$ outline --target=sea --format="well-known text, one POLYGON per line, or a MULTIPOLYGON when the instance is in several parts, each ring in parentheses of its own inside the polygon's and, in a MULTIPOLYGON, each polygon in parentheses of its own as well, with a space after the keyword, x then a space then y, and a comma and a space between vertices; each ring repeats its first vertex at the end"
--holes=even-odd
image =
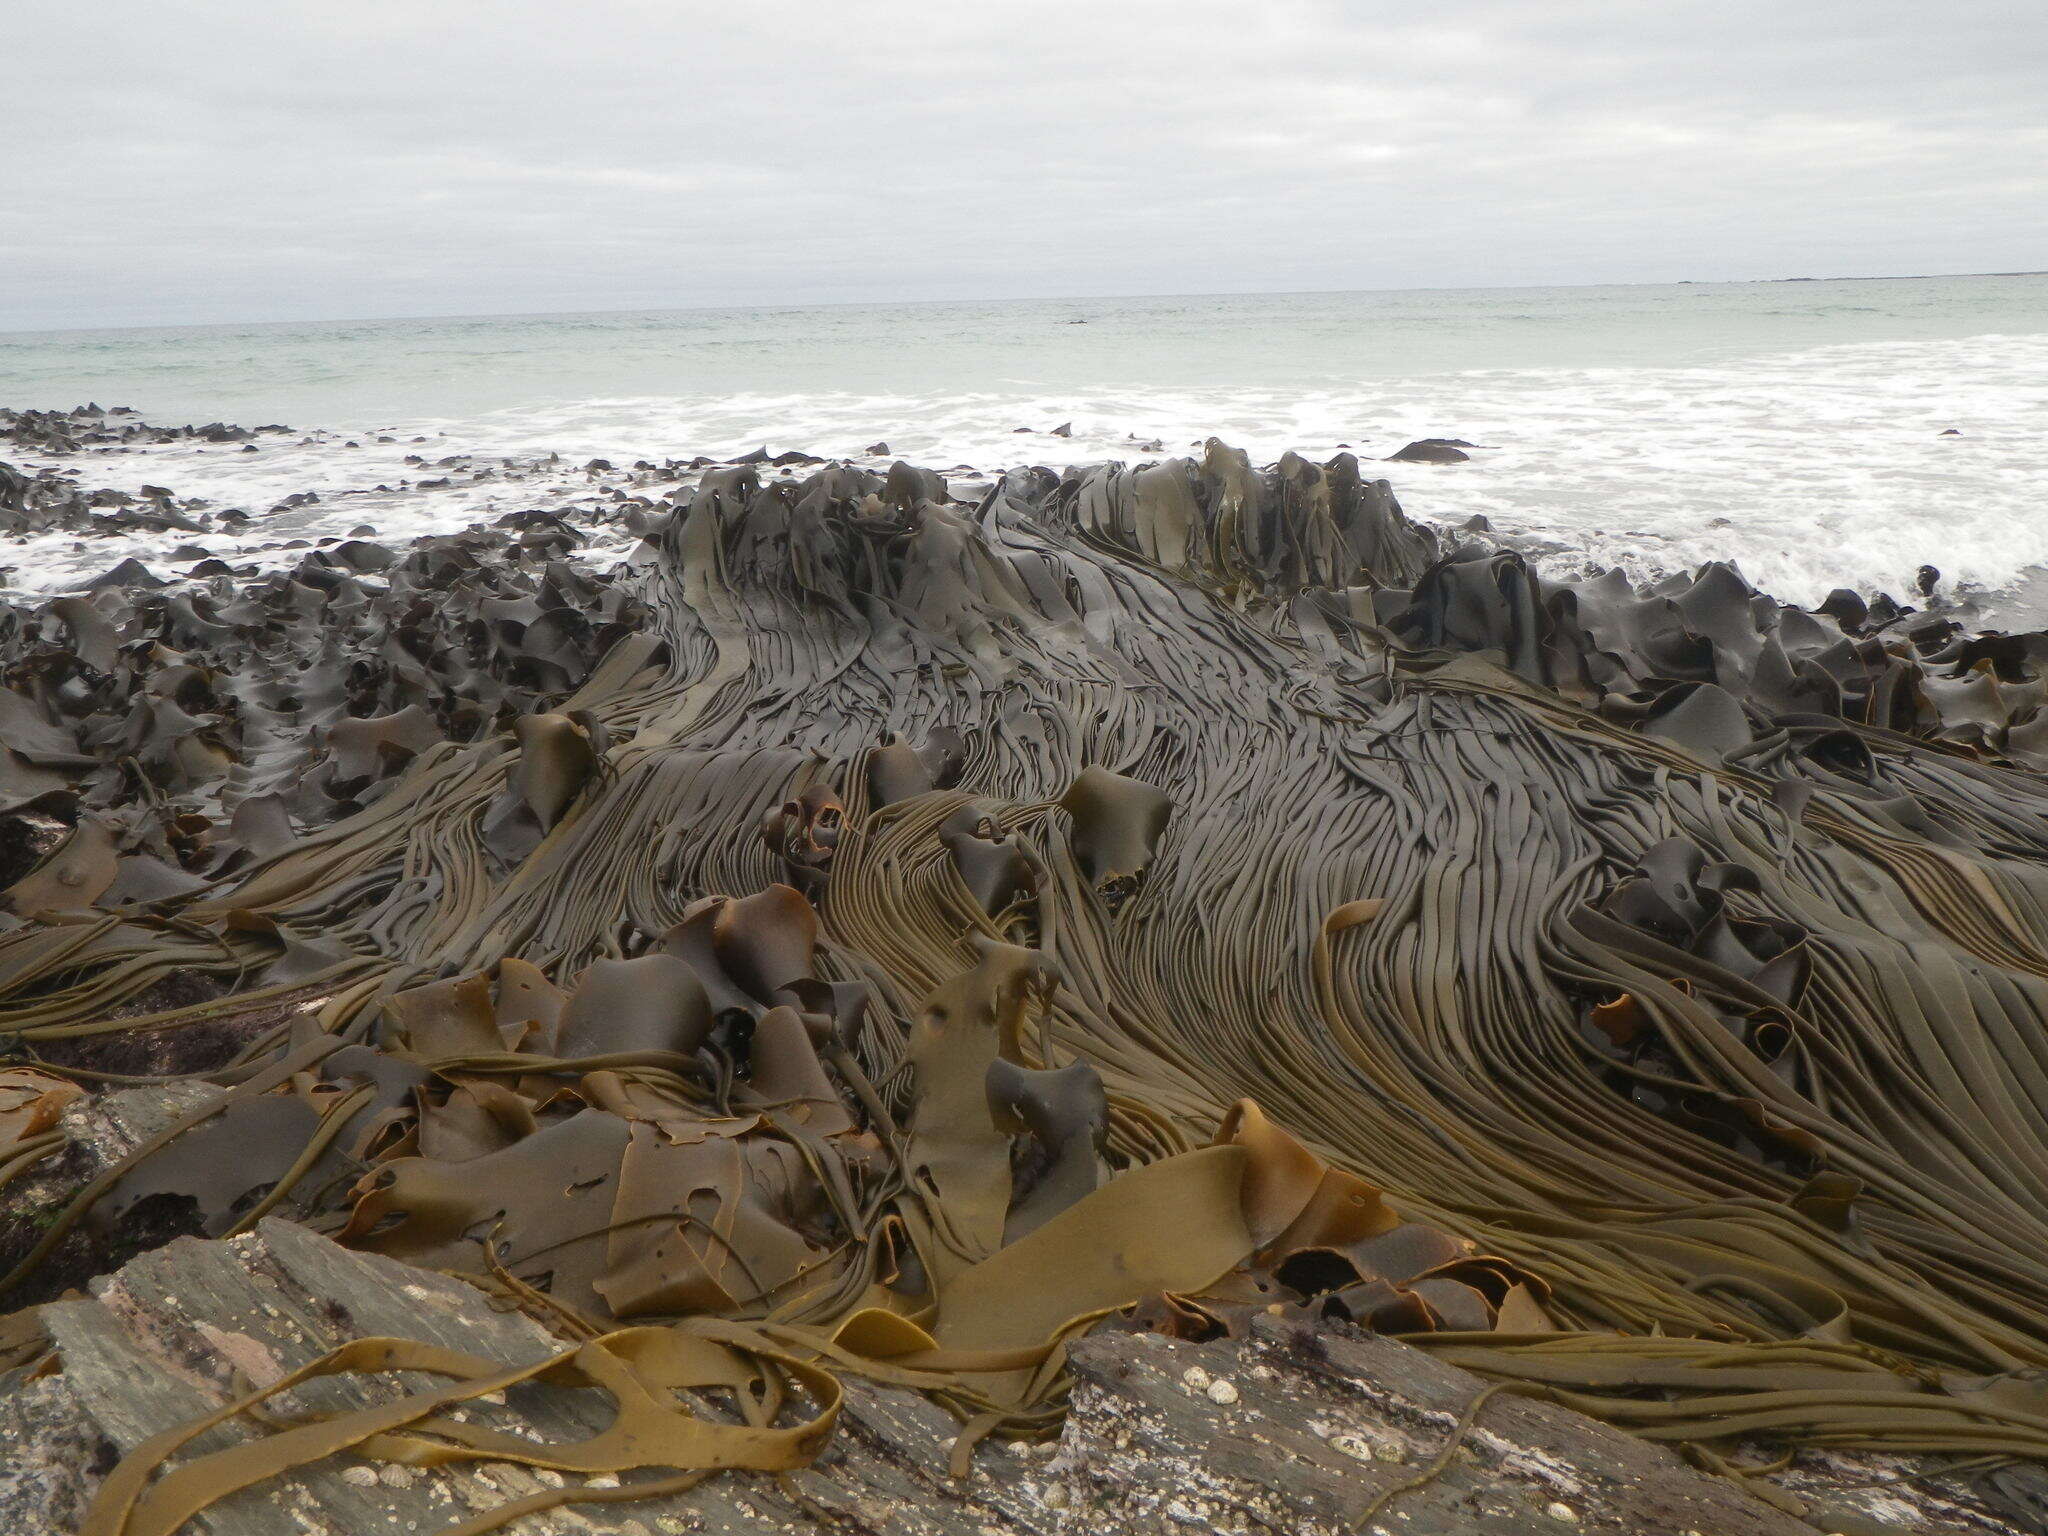
MULTIPOLYGON (((1267 462, 1286 450, 1383 459, 1417 437, 1471 442, 1464 464, 1377 463, 1411 516, 1448 528, 1480 516, 1563 575, 1617 564, 1641 580, 1723 558, 1778 597, 1811 604, 1837 586, 1905 594, 1923 564, 1941 571, 1944 590, 2038 623, 2048 608, 2048 274, 1994 276, 697 309, 0 333, 0 406, 131 405, 155 423, 289 424, 254 453, 203 443, 45 460, 0 443, 0 457, 131 492, 146 483, 255 513, 254 522, 213 538, 222 553, 262 561, 369 524, 388 540, 485 521, 590 488, 584 467, 793 449, 869 463, 905 457, 972 486, 1008 467, 1160 459, 1217 436, 1267 462), (435 472, 441 459, 526 466, 524 479, 435 472), (285 497, 311 490, 320 502, 272 512, 285 497)), ((72 588, 124 555, 161 558, 149 535, 107 540, 44 537, 0 545, 0 589, 29 594, 72 588)))

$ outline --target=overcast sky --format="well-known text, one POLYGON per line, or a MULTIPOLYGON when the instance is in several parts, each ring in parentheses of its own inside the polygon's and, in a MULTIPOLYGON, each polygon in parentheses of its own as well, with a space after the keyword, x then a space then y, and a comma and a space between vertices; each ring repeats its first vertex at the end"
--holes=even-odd
POLYGON ((17 7, 0 52, 0 328, 772 303, 1634 281, 2048 269, 2048 4, 2041 0, 1414 0, 1399 5, 1290 0, 693 1, 104 3, 17 7))

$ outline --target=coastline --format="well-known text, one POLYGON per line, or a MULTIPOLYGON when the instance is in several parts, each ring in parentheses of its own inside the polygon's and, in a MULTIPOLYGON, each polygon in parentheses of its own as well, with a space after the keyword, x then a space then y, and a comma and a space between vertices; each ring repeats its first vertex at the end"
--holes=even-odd
MULTIPOLYGON (((1408 517, 1381 467, 1484 450, 1445 442, 1265 465, 1213 438, 1194 455, 976 476, 766 453, 678 466, 551 465, 535 484, 583 475, 578 505, 405 540, 343 534, 237 569, 216 555, 0 610, 0 998, 30 1109, 15 1203, 0 1202, 0 1286, 28 1307, 109 1272, 238 1275, 256 1240, 364 1298, 407 1293, 403 1267, 456 1273, 539 1328, 518 1349, 629 1389, 667 1448, 740 1428, 670 1406, 701 1364, 638 1348, 650 1336, 715 1342, 714 1381, 773 1381, 772 1471, 806 1465, 876 1375, 961 1413, 955 1466, 1057 1435, 1064 1480, 1098 1421, 1067 1408, 1118 1333, 1218 1347, 1196 1358, 1252 1372, 1265 1339, 1300 1363, 1377 1332, 1392 1354, 1478 1373, 1414 1378, 1479 1410, 1478 1381, 1567 1386, 1581 1412, 1780 1463, 1770 1498, 1732 1511, 1760 1533, 1784 1510, 1870 1510, 1836 1453, 1926 1457, 1876 1475, 1951 1476, 1953 1457, 2048 1452, 2007 1360, 2048 1345, 2047 1216, 2000 1160, 2048 1131, 2025 1087, 2048 1015, 2035 955, 2048 923, 2048 636, 1980 634, 1937 612, 1842 591, 1812 610, 1776 602, 1720 563, 1652 582, 1563 578, 1498 542, 1408 517), (78 1175, 87 1122, 132 1085, 167 1123, 78 1175), (633 545, 624 563, 578 561, 592 531, 633 545), (1965 1064, 1974 1089, 1920 1094, 1965 1064)), ((108 508, 60 477, 5 487, 11 517, 143 520, 157 539, 224 517, 164 494, 108 508)), ((1335 1480, 1287 1489, 1347 1527, 1418 1484, 1358 1436, 1387 1432, 1365 1415, 1335 1480)), ((23 1323, 21 1362, 75 1358, 117 1321, 69 1301, 23 1323)), ((150 1404, 152 1432, 216 1411, 243 1381, 187 1371, 188 1395, 150 1404)), ((1099 1462, 1058 1486, 1088 1509, 1164 1503, 1099 1462)), ((1543 1494, 1574 1522, 1633 1496, 1612 1478, 1543 1494)), ((1172 1390, 1220 1412, 1252 1394, 1201 1365, 1172 1390)), ((683 1496, 624 1455, 597 1464, 626 1498, 683 1496)), ((322 1366, 347 1376, 372 1356, 347 1312, 322 1366)), ((375 1487, 444 1502, 461 1471, 406 1472, 375 1487)), ((265 433, 213 423, 197 441, 239 455, 265 433)), ((1596 1426, 1568 1416, 1564 1455, 1599 1451, 1596 1426)), ((115 450, 168 430, 121 418, 115 450)))
MULTIPOLYGON (((30 603, 89 588, 127 560, 170 583, 286 570, 311 551, 369 537, 401 549, 423 538, 496 526, 544 512, 575 533, 568 556, 595 571, 633 557, 651 520, 715 469, 754 463, 773 478, 792 481, 829 462, 884 474, 897 458, 885 436, 859 453, 831 455, 785 444, 724 451, 578 457, 544 449, 460 451, 448 430, 379 432, 226 424, 159 426, 129 407, 90 407, 68 412, 0 408, 0 461, 21 478, 4 491, 13 511, 0 510, 0 599, 30 603), (174 487, 193 485, 223 495, 183 494, 174 487)), ((1603 576, 1617 550, 1630 551, 1623 575, 1643 588, 1716 562, 1745 565, 1735 548, 1716 548, 1716 529, 1730 546, 1740 531, 1722 517, 1671 549, 1662 533, 1613 531, 1586 545, 1565 529, 1498 527, 1487 513, 1445 514, 1440 508, 1467 462, 1484 469, 1498 448, 1467 443, 1438 462, 1387 439, 1335 449, 1404 479, 1411 512, 1431 527, 1525 555, 1559 580, 1603 576)), ((1990 589, 1944 576, 1930 598, 1914 592, 1924 563, 1900 558, 1878 579, 1841 579, 1805 596, 1809 606, 1835 585, 1982 630, 2023 630, 2048 625, 2048 562, 1990 589)), ((1203 439, 1183 444, 1096 428, 1085 445, 1074 441, 1065 430, 1043 425, 1004 432, 1002 459, 942 466, 963 497, 975 500, 1016 469, 1072 475, 1105 461, 1141 468, 1201 454, 1203 439)))

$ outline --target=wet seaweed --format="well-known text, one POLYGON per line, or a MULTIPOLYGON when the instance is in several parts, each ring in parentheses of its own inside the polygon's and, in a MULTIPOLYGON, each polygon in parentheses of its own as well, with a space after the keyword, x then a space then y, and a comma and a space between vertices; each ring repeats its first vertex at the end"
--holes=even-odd
POLYGON ((1214 440, 1197 460, 1007 474, 970 505, 930 470, 710 468, 653 520, 640 575, 591 577, 541 543, 467 536, 208 590, 111 588, 0 616, 6 812, 37 859, 6 891, 0 999, 19 1063, 61 1075, 66 1042, 173 1031, 294 1004, 221 1073, 222 1095, 83 1191, 52 1232, 173 1192, 216 1234, 284 1209, 358 1247, 469 1276, 565 1335, 543 1378, 614 1393, 625 1427, 584 1448, 488 1445, 444 1411, 506 1373, 393 1340, 351 1344, 318 1370, 422 1369, 448 1379, 388 1409, 287 1425, 152 1478, 190 1436, 144 1447, 108 1481, 89 1531, 160 1536, 221 1494, 334 1450, 417 1463, 475 1456, 598 1472, 668 1469, 624 1498, 725 1466, 792 1467, 816 1453, 846 1373, 922 1388, 964 1418, 962 1440, 1045 1432, 1064 1401, 1063 1341, 1107 1319, 1206 1337, 1273 1309, 1396 1332, 1474 1371, 1704 1454, 1737 1440, 2035 1458, 2048 1454, 2048 816, 2040 636, 1979 636, 1890 602, 1786 608, 1717 565, 1640 590, 1615 577, 1561 583, 1496 545, 1443 544, 1348 456, 1261 468, 1214 440), (192 975, 222 994, 136 1015, 135 1000, 192 975), (673 1389, 717 1386, 726 1407, 689 1410, 673 1389))

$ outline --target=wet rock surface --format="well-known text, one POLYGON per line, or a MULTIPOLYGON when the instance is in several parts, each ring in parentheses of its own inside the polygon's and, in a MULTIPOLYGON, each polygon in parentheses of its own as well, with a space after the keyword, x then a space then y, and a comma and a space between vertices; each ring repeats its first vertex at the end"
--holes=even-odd
POLYGON ((101 407, 93 403, 67 410, 0 409, 0 441, 26 450, 62 454, 127 445, 151 445, 190 440, 219 444, 249 444, 263 434, 288 436, 291 429, 275 424, 252 428, 220 422, 169 426, 149 424, 130 406, 101 407))
MULTIPOLYGON (((947 1474, 957 1422, 916 1393, 855 1381, 834 1444, 814 1466, 778 1479, 735 1474, 677 1497, 610 1509, 593 1502, 530 1518, 520 1531, 682 1532, 841 1531, 893 1536, 1067 1536, 1103 1530, 1327 1536, 1353 1531, 1371 1502, 1433 1466, 1483 1382, 1406 1345, 1341 1329, 1274 1320, 1255 1323, 1246 1339, 1199 1344, 1139 1332, 1105 1331, 1075 1345, 1073 1402, 1060 1438, 1040 1445, 983 1445, 965 1478, 947 1474)), ((515 1363, 554 1354, 560 1341, 461 1282, 347 1251, 290 1223, 271 1220, 232 1242, 178 1241, 40 1313, 63 1370, 0 1393, 0 1511, 23 1533, 69 1529, 118 1455, 354 1338, 391 1333, 515 1363)), ((1667 1452, 1547 1403, 1495 1399, 1438 1476, 1389 1500, 1375 1526, 1391 1532, 1557 1536, 1561 1531, 1787 1536, 1830 1530, 1995 1536, 2014 1530, 1971 1503, 1914 1489, 1839 1492, 1870 1465, 1838 1465, 1801 1496, 1803 1518, 1667 1452)), ((557 1483, 560 1476, 505 1464, 415 1470, 340 1457, 206 1509, 190 1528, 230 1536, 435 1529, 557 1483)), ((603 1425, 605 1410, 587 1397, 537 1385, 473 1407, 477 1420, 545 1439, 575 1439, 603 1425)), ((380 1400, 376 1389, 349 1387, 345 1395, 306 1389, 329 1409, 380 1400)), ((215 1430, 195 1451, 246 1440, 248 1428, 215 1430)))
MULTIPOLYGON (((272 1220, 232 1242, 177 1241, 94 1286, 95 1299, 55 1303, 41 1312, 63 1370, 60 1391, 19 1388, 15 1412, 28 1434, 10 1446, 0 1477, 0 1507, 18 1514, 23 1531, 63 1530, 113 1461, 155 1434, 218 1407, 234 1394, 276 1379, 352 1338, 389 1334, 438 1344, 512 1364, 551 1357, 562 1344, 526 1317, 493 1310, 485 1296, 462 1283, 343 1249, 289 1223, 272 1220)), ((736 1476, 712 1481, 682 1498, 641 1502, 609 1515, 599 1504, 536 1518, 521 1529, 738 1533, 764 1529, 886 1531, 909 1536, 979 1530, 1050 1532, 1054 1514, 1037 1496, 1043 1459, 990 1450, 978 1475, 954 1485, 945 1468, 957 1421, 916 1393, 862 1386, 852 1394, 840 1433, 818 1465, 777 1480, 736 1476)), ((244 1536, 299 1531, 347 1536, 385 1528, 436 1530, 464 1516, 563 1483, 562 1474, 503 1463, 418 1471, 336 1458, 303 1474, 234 1496, 199 1515, 192 1529, 244 1536)), ((477 1422, 535 1439, 574 1440, 603 1427, 608 1415, 601 1400, 541 1387, 519 1389, 469 1410, 477 1422)), ((330 1409, 380 1400, 374 1387, 321 1396, 317 1387, 304 1393, 330 1409)), ((207 1451, 248 1437, 248 1430, 223 1429, 193 1447, 207 1451)))
POLYGON ((1486 1383, 1405 1343, 1341 1328, 1261 1318, 1242 1341, 1194 1344, 1149 1334, 1098 1333, 1077 1348, 1074 1403, 1053 1464, 1071 1481, 1067 1511, 1095 1528, 1330 1533, 1361 1531, 1552 1536, 1574 1529, 1630 1536, 1697 1531, 1703 1536, 1803 1536, 1812 1531, 1919 1532, 1934 1536, 2013 1530, 1972 1498, 1902 1487, 1848 1491, 1858 1480, 1892 1483, 1910 1466, 1843 1462, 1790 1478, 1806 1486, 1794 1495, 1776 1478, 1747 1485, 1689 1467, 1681 1457, 1548 1402, 1505 1396, 1490 1398, 1462 1429, 1486 1383))
MULTIPOLYGON (((145 486, 140 495, 109 489, 85 490, 72 478, 49 467, 26 470, 0 458, 0 536, 61 531, 84 534, 133 532, 204 531, 213 524, 210 518, 161 487, 145 486)), ((289 428, 273 425, 253 429, 217 422, 199 426, 158 426, 146 422, 130 408, 89 405, 68 411, 0 409, 0 452, 12 448, 18 455, 49 459, 118 452, 136 447, 199 442, 255 448, 258 434, 288 434, 289 428)))

